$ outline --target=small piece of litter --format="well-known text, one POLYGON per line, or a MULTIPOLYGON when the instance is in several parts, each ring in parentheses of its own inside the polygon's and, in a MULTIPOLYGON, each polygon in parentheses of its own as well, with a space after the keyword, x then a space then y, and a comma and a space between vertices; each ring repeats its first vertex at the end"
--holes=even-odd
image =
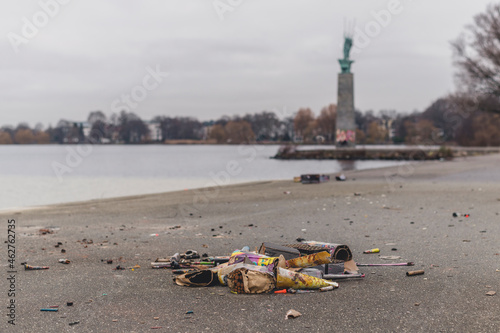
POLYGON ((79 321, 77 321, 69 323, 70 326, 74 326, 73 325, 79 324, 79 321))
POLYGON ((296 318, 302 315, 301 313, 295 310, 291 309, 286 313, 286 315, 285 319, 294 318, 296 318))
POLYGON ((188 311, 184 314, 192 314, 195 312, 191 311, 188 311))
POLYGON ((490 291, 485 294, 488 296, 492 296, 496 295, 496 292, 494 291, 490 291))

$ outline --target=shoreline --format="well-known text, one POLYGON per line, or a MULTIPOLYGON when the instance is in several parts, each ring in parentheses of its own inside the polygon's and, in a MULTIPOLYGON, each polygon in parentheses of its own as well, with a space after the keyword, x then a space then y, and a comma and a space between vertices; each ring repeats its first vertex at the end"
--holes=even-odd
MULTIPOLYGON (((499 332, 500 297, 484 295, 489 291, 500 293, 500 247, 500 195, 498 191, 500 180, 500 154, 442 162, 425 162, 395 167, 343 172, 348 180, 304 185, 292 181, 267 181, 174 192, 62 204, 8 214, 2 213, 3 218, 16 220, 17 315, 16 328, 20 331, 64 332, 74 330, 68 324, 78 321, 77 329, 88 332, 143 332, 158 326, 169 332, 279 332, 324 331, 324 327, 335 327, 338 331, 415 332, 461 331, 499 332), (348 244, 357 263, 389 263, 380 256, 396 255, 398 262, 415 262, 415 269, 425 270, 424 276, 406 277, 406 267, 359 268, 366 278, 339 282, 340 288, 330 292, 299 295, 232 295, 226 287, 190 288, 174 285, 171 271, 150 269, 150 263, 156 259, 191 250, 212 256, 225 255, 246 245, 252 249, 265 242, 287 244, 295 242, 298 237, 312 240, 348 244), (20 262, 51 267, 47 271, 23 271, 20 262), (289 309, 297 309, 303 316, 293 320, 284 320, 285 314, 289 309), (59 305, 59 315, 53 316, 39 310, 52 305, 59 305), (362 254, 369 248, 380 248, 380 254, 362 254), (57 263, 60 258, 71 260, 67 266, 57 263), (52 233, 42 234, 39 229, 49 229, 52 233), (126 270, 113 270, 118 264, 126 270), (65 306, 68 301, 75 303, 72 307, 65 306)), ((4 320, 0 325, 0 331, 9 331, 4 320)), ((0 241, 7 241, 6 232, 0 234, 0 241)))
MULTIPOLYGON (((366 180, 373 178, 372 180, 380 177, 391 178, 397 177, 403 175, 406 181, 410 181, 415 178, 422 179, 422 174, 428 176, 428 171, 422 172, 427 169, 433 169, 434 163, 445 163, 444 166, 446 167, 458 162, 463 164, 466 160, 488 156, 500 156, 500 154, 488 154, 484 155, 459 157, 453 160, 441 161, 435 161, 431 160, 423 161, 409 161, 403 165, 371 168, 367 169, 342 171, 337 173, 324 173, 330 176, 330 182, 335 182, 335 175, 342 173, 351 178, 358 178, 366 180), (419 172, 408 174, 408 170, 404 170, 410 165, 418 166, 419 172)), ((145 198, 192 191, 200 191, 214 188, 214 186, 207 186, 181 190, 176 190, 161 192, 130 195, 75 201, 46 204, 38 206, 17 207, 0 209, 0 214, 4 214, 35 210, 55 209, 59 207, 81 205, 86 205, 94 203, 102 203, 127 200, 141 199, 145 198)), ((255 185, 267 183, 286 184, 293 183, 293 179, 287 180, 269 180, 245 181, 233 184, 225 185, 217 185, 216 188, 229 188, 242 186, 255 185)), ((450 172, 445 168, 437 168, 443 170, 433 170, 437 174, 450 172)), ((458 169, 468 170, 474 166, 461 167, 458 169)))

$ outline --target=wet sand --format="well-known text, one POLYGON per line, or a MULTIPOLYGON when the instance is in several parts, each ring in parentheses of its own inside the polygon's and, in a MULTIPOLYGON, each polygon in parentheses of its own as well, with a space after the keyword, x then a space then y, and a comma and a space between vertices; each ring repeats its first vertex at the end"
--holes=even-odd
MULTIPOLYGON (((0 325, 1 332, 150 332, 152 327, 163 327, 154 331, 175 332, 331 332, 500 332, 500 239, 500 154, 443 162, 421 162, 393 168, 346 172, 347 182, 332 181, 316 185, 304 185, 286 181, 276 181, 58 205, 22 211, 3 212, 4 232, 0 234, 2 243, 7 240, 7 219, 16 219, 16 322, 15 329, 4 319, 0 325), (189 249, 212 255, 225 255, 242 246, 258 247, 262 242, 293 243, 297 237, 350 245, 357 263, 389 263, 379 256, 400 256, 399 262, 414 261, 416 267, 360 268, 367 275, 363 280, 341 281, 339 289, 331 292, 294 295, 233 295, 226 287, 190 288, 173 285, 171 271, 149 269, 150 261, 189 249), (48 271, 23 271, 21 263, 51 266, 48 271), (285 314, 290 308, 302 312, 302 317, 285 321, 285 314), (407 277, 405 273, 411 269, 425 269, 425 275, 407 277), (59 312, 43 312, 39 309, 59 304, 59 312), (380 254, 362 254, 363 250, 380 247, 380 254), (53 228, 54 234, 39 235, 40 228, 53 228), (61 258, 72 260, 70 265, 58 264, 61 258), (471 215, 467 218, 451 216, 454 212, 471 215), (117 264, 128 268, 121 271, 113 270, 117 264), (497 296, 486 296, 487 291, 497 291, 497 296), (72 307, 65 306, 68 301, 75 303, 72 307), (112 266, 104 262, 113 259, 112 266)), ((0 305, 8 313, 7 244, 4 243, 0 305)))

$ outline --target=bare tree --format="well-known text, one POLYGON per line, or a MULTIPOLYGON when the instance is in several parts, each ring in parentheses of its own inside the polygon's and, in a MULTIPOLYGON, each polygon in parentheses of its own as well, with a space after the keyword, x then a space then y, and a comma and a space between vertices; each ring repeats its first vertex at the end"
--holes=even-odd
POLYGON ((460 89, 461 97, 465 97, 471 99, 475 99, 476 108, 485 111, 500 113, 500 4, 490 4, 485 12, 477 15, 474 19, 474 24, 467 27, 465 32, 455 41, 452 44, 455 57, 455 63, 459 70, 457 76, 462 88, 460 89))
POLYGON ((228 142, 234 144, 249 143, 255 141, 255 135, 249 123, 245 121, 231 121, 226 124, 225 129, 228 138, 228 142))
POLYGON ((318 122, 317 126, 319 127, 320 134, 324 136, 329 143, 333 141, 336 129, 336 112, 337 108, 335 104, 331 104, 326 107, 322 108, 317 120, 318 122))
POLYGON ((95 122, 99 121, 105 123, 107 122, 107 119, 105 114, 101 111, 93 111, 91 112, 90 112, 87 119, 88 123, 90 123, 92 126, 95 122))
POLYGON ((311 123, 314 122, 315 118, 313 113, 311 109, 307 108, 301 108, 297 113, 294 119, 294 128, 297 135, 301 136, 305 136, 305 134, 306 130, 311 128, 311 123))

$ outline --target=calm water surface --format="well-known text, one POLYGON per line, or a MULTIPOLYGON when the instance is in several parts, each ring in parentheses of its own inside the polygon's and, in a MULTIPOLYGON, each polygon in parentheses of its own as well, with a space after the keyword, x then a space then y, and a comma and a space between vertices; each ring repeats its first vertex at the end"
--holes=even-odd
POLYGON ((365 169, 396 165, 401 162, 385 161, 365 161, 349 162, 306 160, 300 161, 284 161, 269 159, 276 154, 279 146, 168 145, 108 146, 60 145, 0 145, 0 183, 2 187, 0 194, 0 209, 7 209, 121 196, 154 193, 263 180, 291 179, 304 173, 333 173, 348 169, 365 169))

